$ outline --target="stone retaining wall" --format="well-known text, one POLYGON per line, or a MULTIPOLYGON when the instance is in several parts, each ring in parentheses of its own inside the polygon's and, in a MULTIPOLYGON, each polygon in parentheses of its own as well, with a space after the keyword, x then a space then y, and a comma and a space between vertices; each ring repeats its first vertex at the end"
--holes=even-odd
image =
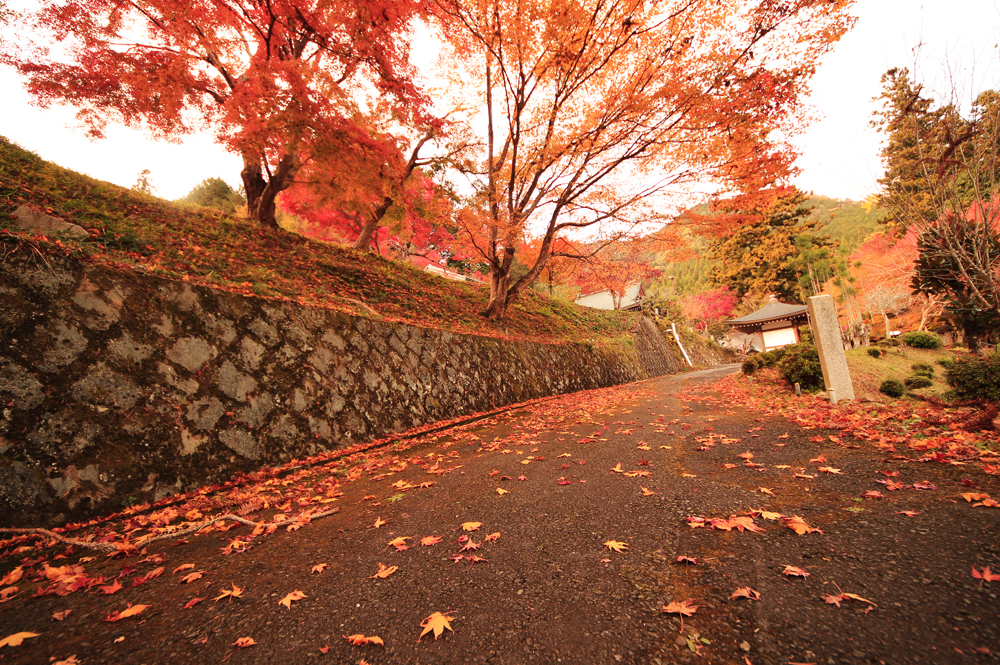
POLYGON ((542 396, 607 386, 677 371, 681 363, 654 324, 640 319, 630 343, 608 346, 512 342, 389 323, 277 301, 241 296, 133 272, 120 272, 80 262, 14 252, 0 264, 0 386, 0 525, 51 525, 121 508, 124 502, 153 500, 265 465, 300 458, 428 423, 542 396))

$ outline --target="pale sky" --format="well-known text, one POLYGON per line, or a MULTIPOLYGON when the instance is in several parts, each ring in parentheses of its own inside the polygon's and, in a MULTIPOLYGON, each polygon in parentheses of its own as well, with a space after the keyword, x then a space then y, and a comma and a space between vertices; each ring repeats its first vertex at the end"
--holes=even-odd
MULTIPOLYGON (((797 165, 803 170, 796 182, 803 189, 834 198, 860 200, 874 192, 882 168, 878 157, 879 135, 867 126, 875 106, 871 100, 880 93, 880 76, 891 67, 917 67, 920 79, 945 90, 957 87, 966 101, 982 89, 1000 87, 1000 8, 996 0, 859 0, 854 11, 860 18, 854 30, 843 38, 821 67, 812 84, 816 121, 797 142, 803 155, 797 165), (947 64, 955 86, 948 83, 947 64)), ((119 126, 109 127, 107 140, 90 142, 75 125, 75 109, 62 107, 43 110, 32 105, 15 72, 0 66, 0 89, 4 101, 0 113, 0 135, 62 166, 129 188, 143 169, 149 169, 157 195, 170 199, 180 198, 204 178, 220 177, 235 187, 239 186, 240 159, 215 145, 211 136, 189 136, 177 143, 155 142, 138 132, 119 126)), ((8 6, 31 4, 26 0, 17 0, 8 6)))

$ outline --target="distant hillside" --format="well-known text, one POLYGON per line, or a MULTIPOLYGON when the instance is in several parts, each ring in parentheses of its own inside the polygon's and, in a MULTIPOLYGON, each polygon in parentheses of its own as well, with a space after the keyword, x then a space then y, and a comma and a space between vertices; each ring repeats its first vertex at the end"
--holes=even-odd
POLYGON ((528 290, 508 311, 508 320, 502 324, 491 323, 478 314, 486 308, 489 292, 485 285, 451 282, 400 262, 309 239, 288 231, 263 228, 213 209, 174 203, 93 179, 48 162, 0 137, 0 249, 20 246, 41 252, 56 252, 127 269, 141 269, 153 274, 235 292, 286 300, 388 320, 479 335, 545 341, 590 340, 621 337, 634 323, 634 315, 581 307, 528 290), (15 228, 11 213, 22 204, 82 226, 91 236, 82 242, 46 239, 15 228))
MULTIPOLYGON (((884 215, 880 210, 866 211, 863 203, 847 200, 839 200, 821 196, 813 196, 805 201, 804 206, 814 208, 808 219, 818 221, 822 224, 817 230, 819 234, 828 235, 839 243, 839 250, 849 254, 869 236, 881 228, 879 221, 884 215)), ((657 283, 669 292, 678 296, 703 292, 715 287, 708 279, 715 262, 709 258, 707 241, 699 237, 690 238, 689 247, 697 256, 681 262, 669 262, 660 257, 653 264, 663 269, 664 275, 657 283)), ((701 214, 707 213, 707 206, 701 206, 695 210, 701 214)))
POLYGON ((814 208, 808 219, 822 221, 820 232, 839 241, 840 249, 850 253, 869 236, 881 228, 880 220, 884 217, 884 212, 878 210, 866 211, 863 203, 846 200, 840 200, 814 195, 807 200, 806 205, 814 208))

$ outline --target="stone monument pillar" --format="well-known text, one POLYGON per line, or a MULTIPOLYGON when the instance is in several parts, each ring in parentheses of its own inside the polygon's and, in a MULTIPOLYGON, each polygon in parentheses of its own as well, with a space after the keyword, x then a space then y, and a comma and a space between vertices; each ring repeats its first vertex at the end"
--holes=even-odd
POLYGON ((856 399, 843 346, 840 326, 835 303, 831 295, 821 295, 808 298, 808 313, 827 391, 834 390, 837 401, 856 399))

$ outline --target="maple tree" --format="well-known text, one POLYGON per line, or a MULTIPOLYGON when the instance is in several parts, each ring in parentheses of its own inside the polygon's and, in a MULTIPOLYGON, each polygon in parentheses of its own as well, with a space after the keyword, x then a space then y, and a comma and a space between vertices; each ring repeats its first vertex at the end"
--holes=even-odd
POLYGON ((779 127, 792 135, 798 125, 800 98, 817 62, 854 22, 847 12, 850 1, 743 2, 735 0, 643 3, 636 1, 618 3, 554 1, 540 6, 507 0, 435 0, 434 13, 457 27, 448 34, 478 90, 477 106, 486 118, 486 144, 475 211, 459 218, 464 234, 490 267, 490 301, 484 313, 490 319, 504 318, 508 306, 538 277, 553 254, 555 239, 571 230, 622 227, 666 217, 657 197, 684 183, 715 180, 723 187, 754 190, 788 175, 792 153, 772 132, 779 127), (529 235, 540 237, 538 257, 523 276, 513 280, 511 272, 520 241, 529 235))
MULTIPOLYGON (((611 295, 614 310, 621 309, 622 299, 631 287, 640 284, 660 275, 661 270, 650 265, 651 256, 642 241, 635 239, 625 239, 611 244, 603 251, 599 252, 600 246, 579 259, 579 263, 572 282, 581 287, 581 296, 607 290, 611 295)), ((557 258, 564 256, 564 252, 552 249, 557 258)))
MULTIPOLYGON (((373 247, 381 255, 392 253, 398 258, 447 249, 450 256, 464 257, 447 226, 451 217, 452 193, 434 180, 433 175, 458 160, 475 142, 458 128, 455 141, 443 141, 443 134, 451 127, 442 121, 429 122, 422 134, 410 136, 403 129, 368 120, 368 133, 377 139, 365 142, 351 141, 337 147, 335 160, 319 157, 303 167, 295 183, 279 200, 279 207, 304 221, 299 231, 314 237, 350 243, 354 249, 367 251, 373 247)), ((383 115, 391 120, 392 114, 384 109, 383 115)))
POLYGON ((679 302, 684 318, 693 323, 695 328, 699 329, 707 335, 711 331, 717 329, 724 320, 730 317, 737 302, 737 296, 729 290, 729 286, 723 286, 702 293, 692 294, 681 298, 679 302))
POLYGON ((47 0, 32 16, 37 27, 34 43, 4 54, 2 59, 26 77, 28 90, 41 106, 66 102, 79 108, 78 117, 97 138, 112 119, 168 139, 209 126, 220 143, 243 158, 242 178, 251 219, 275 227, 275 197, 292 183, 301 167, 321 155, 334 156, 336 147, 349 142, 377 143, 355 119, 380 104, 389 106, 400 123, 423 118, 427 100, 413 83, 405 32, 420 8, 414 0, 387 3, 376 0, 318 3, 302 0, 267 2, 259 0, 198 0, 180 5, 172 0, 143 0, 125 5, 114 0, 47 0))

